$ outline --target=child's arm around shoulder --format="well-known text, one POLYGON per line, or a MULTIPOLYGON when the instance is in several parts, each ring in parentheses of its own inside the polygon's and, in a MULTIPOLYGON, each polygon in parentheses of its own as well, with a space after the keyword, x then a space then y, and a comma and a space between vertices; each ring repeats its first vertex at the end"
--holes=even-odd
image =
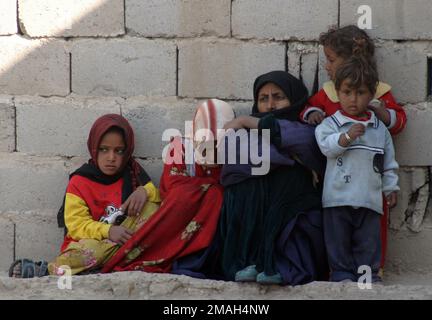
POLYGON ((397 103, 394 97, 391 92, 391 86, 383 82, 379 82, 376 93, 375 98, 381 102, 381 106, 374 107, 370 108, 379 116, 380 120, 386 120, 383 118, 387 118, 386 126, 392 135, 395 135, 399 133, 405 128, 407 120, 406 114, 402 106, 397 103), (383 116, 382 113, 387 113, 388 115, 383 116))
POLYGON ((379 100, 383 101, 390 114, 391 119, 390 124, 388 128, 391 134, 394 135, 399 133, 406 127, 407 117, 403 107, 398 104, 390 91, 382 96, 379 100))
POLYGON ((321 90, 311 97, 309 99, 304 109, 300 114, 300 119, 302 122, 317 125, 322 122, 325 117, 326 113, 325 114, 325 109, 322 103, 323 99, 325 99, 325 94, 324 90, 321 90))

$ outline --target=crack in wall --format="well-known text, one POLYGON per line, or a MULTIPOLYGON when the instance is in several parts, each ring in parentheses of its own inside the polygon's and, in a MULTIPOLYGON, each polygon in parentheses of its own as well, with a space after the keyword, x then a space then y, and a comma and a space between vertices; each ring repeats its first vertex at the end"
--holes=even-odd
POLYGON ((17 133, 17 110, 15 101, 15 97, 13 95, 12 99, 11 99, 14 112, 14 141, 13 152, 17 152, 17 138, 18 140, 17 133))
POLYGON ((17 0, 16 3, 17 3, 16 8, 17 25, 17 33, 20 35, 24 35, 24 26, 22 26, 20 22, 19 5, 19 0, 17 0))
POLYGON ((17 234, 16 233, 16 225, 17 224, 13 223, 13 261, 17 260, 16 259, 16 242, 17 244, 16 238, 17 234))
POLYGON ((176 47, 176 91, 175 95, 178 96, 179 96, 179 49, 177 44, 176 47))
POLYGON ((230 37, 231 39, 233 35, 232 24, 232 9, 234 0, 231 0, 230 5, 230 14, 229 12, 230 18, 230 37))

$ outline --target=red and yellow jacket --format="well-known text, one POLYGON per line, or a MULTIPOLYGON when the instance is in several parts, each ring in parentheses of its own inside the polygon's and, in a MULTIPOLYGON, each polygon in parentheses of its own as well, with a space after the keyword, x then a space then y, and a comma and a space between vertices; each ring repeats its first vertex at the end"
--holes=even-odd
MULTIPOLYGON (((112 184, 106 185, 93 181, 83 176, 75 175, 70 180, 66 191, 65 206, 65 223, 68 230, 62 249, 64 249, 66 244, 72 241, 78 241, 81 239, 89 239, 102 240, 108 238, 109 232, 111 225, 98 221, 102 216, 106 214, 106 210, 109 206, 119 209, 122 203, 122 194, 123 178, 112 184)), ((147 201, 159 203, 160 199, 159 191, 152 182, 148 182, 145 186, 141 186, 147 191, 147 201)))
MULTIPOLYGON (((329 81, 325 83, 320 91, 310 98, 305 108, 300 115, 300 119, 305 122, 307 122, 307 118, 312 111, 322 111, 327 116, 331 116, 337 111, 341 109, 339 99, 336 92, 335 86, 333 81, 329 81)), ((382 82, 379 82, 375 96, 375 98, 384 102, 387 108, 390 113, 391 121, 388 127, 391 134, 394 135, 400 132, 404 129, 407 120, 405 110, 399 105, 398 105, 390 91, 392 86, 382 82)))

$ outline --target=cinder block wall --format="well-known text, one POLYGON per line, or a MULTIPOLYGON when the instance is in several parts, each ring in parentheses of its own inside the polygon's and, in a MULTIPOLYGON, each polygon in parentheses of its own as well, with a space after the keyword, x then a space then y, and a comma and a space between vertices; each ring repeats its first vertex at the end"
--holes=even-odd
POLYGON ((367 32, 376 39, 380 78, 392 85, 395 96, 405 107, 410 122, 404 132, 395 138, 398 160, 401 166, 401 191, 398 207, 392 211, 390 222, 392 230, 389 246, 389 266, 396 270, 431 271, 432 256, 428 239, 432 237, 432 226, 429 202, 429 168, 432 164, 431 127, 432 113, 428 98, 428 57, 432 55, 432 7, 429 0, 105 0, 0 0, 0 269, 4 270, 14 258, 21 257, 52 259, 57 253, 62 239, 62 231, 56 227, 55 214, 62 200, 69 173, 87 160, 86 139, 90 126, 97 117, 108 112, 121 114, 130 120, 137 134, 136 154, 157 183, 162 169, 161 150, 166 143, 160 139, 165 128, 176 128, 184 132, 184 121, 190 119, 197 103, 204 98, 220 98, 232 104, 238 113, 247 113, 251 105, 253 81, 259 74, 280 68, 302 77, 309 89, 313 86, 316 66, 319 62, 319 83, 326 81, 323 53, 317 42, 320 33, 332 26, 356 23, 361 16, 358 12, 360 5, 368 5, 372 11, 372 29, 367 32))

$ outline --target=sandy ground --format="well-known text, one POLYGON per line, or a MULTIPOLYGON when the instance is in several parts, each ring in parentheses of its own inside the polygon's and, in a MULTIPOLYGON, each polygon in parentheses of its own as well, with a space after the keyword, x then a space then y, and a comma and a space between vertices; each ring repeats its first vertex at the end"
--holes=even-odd
POLYGON ((194 300, 217 299, 221 300, 228 299, 236 300, 247 299, 257 300, 302 299, 375 299, 379 300, 388 299, 432 299, 432 276, 424 275, 412 275, 387 274, 383 285, 375 285, 370 289, 360 289, 356 283, 336 283, 316 282, 301 286, 292 287, 288 286, 265 286, 252 283, 241 283, 195 279, 190 277, 165 274, 154 274, 139 272, 125 272, 116 274, 102 275, 76 276, 71 278, 71 289, 65 288, 66 282, 60 282, 60 288, 63 284, 63 289, 59 289, 59 278, 51 276, 37 279, 10 279, 4 272, 0 276, 0 299, 133 299, 187 299, 194 300))

